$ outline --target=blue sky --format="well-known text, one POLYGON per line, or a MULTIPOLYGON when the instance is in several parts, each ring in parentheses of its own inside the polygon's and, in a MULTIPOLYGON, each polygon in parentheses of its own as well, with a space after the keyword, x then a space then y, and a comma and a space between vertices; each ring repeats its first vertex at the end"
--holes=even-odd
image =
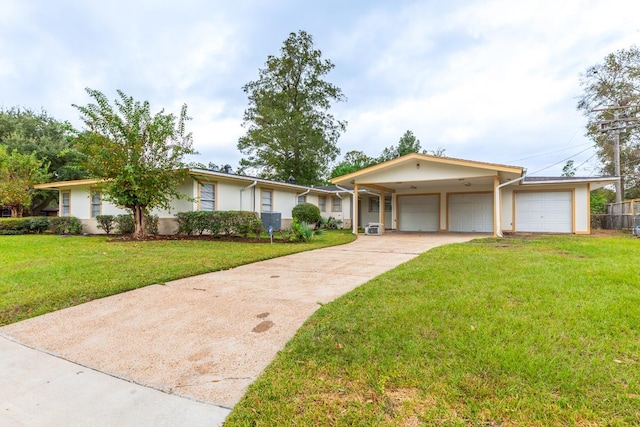
POLYGON ((336 65, 328 79, 341 88, 349 101, 333 106, 334 115, 350 124, 338 144, 342 152, 361 150, 373 157, 398 140, 407 129, 413 131, 426 149, 444 148, 447 156, 522 166, 535 175, 559 175, 566 160, 571 157, 580 168, 578 175, 596 175, 598 164, 589 140, 583 137, 585 120, 574 106, 581 92, 578 75, 613 51, 640 44, 640 2, 636 0, 584 1, 575 0, 507 1, 502 0, 438 1, 323 1, 309 2, 288 0, 254 1, 157 1, 3 0, 0 18, 0 108, 23 107, 38 110, 42 108, 55 117, 81 127, 78 113, 71 105, 91 102, 83 88, 97 89, 114 99, 117 88, 139 100, 148 100, 155 112, 163 108, 176 114, 185 102, 193 119, 189 124, 199 153, 195 162, 237 165, 242 155, 236 149, 247 99, 241 86, 256 78, 268 55, 276 55, 289 33, 304 29, 314 37, 315 46, 336 65))

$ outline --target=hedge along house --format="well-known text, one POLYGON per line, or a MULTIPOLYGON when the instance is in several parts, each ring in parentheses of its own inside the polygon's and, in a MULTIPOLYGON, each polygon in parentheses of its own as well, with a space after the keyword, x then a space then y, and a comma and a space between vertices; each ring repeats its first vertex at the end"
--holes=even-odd
MULTIPOLYGON (((178 230, 174 215, 179 212, 226 210, 253 211, 258 214, 269 213, 280 214, 281 228, 289 229, 292 219, 292 210, 297 204, 305 202, 311 203, 319 207, 323 218, 332 217, 343 222, 343 227, 351 228, 351 199, 349 193, 340 190, 332 191, 230 173, 196 169, 191 169, 189 176, 178 188, 185 198, 172 200, 170 210, 155 210, 150 213, 159 216, 159 234, 173 234, 178 230)), ((83 223, 83 232, 91 234, 99 234, 104 232, 97 228, 96 216, 127 214, 127 210, 105 200, 101 190, 102 179, 81 180, 49 183, 37 185, 36 189, 51 189, 59 191, 59 216, 75 216, 83 223)))
POLYGON ((521 167, 426 155, 414 153, 332 179, 332 183, 339 188, 349 189, 357 203, 353 203, 352 224, 353 230, 370 223, 384 224, 383 229, 389 230, 423 232, 463 232, 490 233, 499 237, 506 232, 512 233, 523 232, 590 234, 590 191, 616 182, 616 177, 578 178, 570 177, 548 178, 525 176, 525 169, 521 167))

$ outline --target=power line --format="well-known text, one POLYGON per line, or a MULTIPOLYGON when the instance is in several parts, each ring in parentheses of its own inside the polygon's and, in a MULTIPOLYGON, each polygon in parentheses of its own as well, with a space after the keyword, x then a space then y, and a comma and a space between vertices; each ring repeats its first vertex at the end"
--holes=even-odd
POLYGON ((575 148, 582 147, 586 145, 591 145, 590 141, 589 143, 582 144, 575 146, 568 147, 554 151, 535 155, 532 156, 519 159, 513 160, 508 161, 508 163, 512 163, 535 158, 547 156, 553 154, 575 148))
POLYGON ((589 147, 579 152, 560 161, 556 163, 550 165, 534 172, 530 173, 530 175, 532 175, 550 168, 554 166, 558 165, 571 159, 576 156, 593 148, 594 147, 590 146, 589 147))

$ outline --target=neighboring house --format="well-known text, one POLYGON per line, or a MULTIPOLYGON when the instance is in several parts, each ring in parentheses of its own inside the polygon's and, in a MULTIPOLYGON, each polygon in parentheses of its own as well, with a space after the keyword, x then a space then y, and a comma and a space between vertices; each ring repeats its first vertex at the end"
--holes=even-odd
MULTIPOLYGON (((563 178, 525 177, 525 169, 521 167, 426 155, 414 153, 332 179, 334 186, 316 188, 228 173, 203 170, 190 170, 190 177, 179 188, 187 198, 173 201, 170 211, 153 211, 159 218, 160 234, 173 234, 177 228, 174 217, 177 212, 217 210, 241 210, 261 213, 280 212, 282 228, 289 228, 292 218, 291 212, 296 203, 307 202, 318 205, 324 218, 332 216, 354 231, 370 223, 381 223, 386 230, 422 232, 457 232, 488 233, 499 236, 505 233, 528 232, 590 234, 590 191, 616 182, 616 177, 563 178)), ((95 216, 105 214, 121 214, 127 212, 104 200, 100 191, 100 180, 80 180, 39 185, 35 188, 57 189, 60 193, 59 215, 79 217, 87 233, 98 233, 95 216)))
POLYGON ((548 178, 544 177, 525 177, 525 168, 443 157, 438 157, 414 153, 346 175, 331 180, 337 187, 350 190, 357 201, 354 207, 352 227, 354 231, 368 223, 383 223, 384 228, 401 231, 490 233, 500 236, 504 233, 525 232, 590 234, 590 191, 617 182, 617 177, 591 177, 587 178, 567 177, 548 178))
MULTIPOLYGON (((259 214, 266 213, 280 214, 282 228, 289 229, 292 219, 292 209, 299 203, 307 202, 319 206, 323 218, 332 217, 341 221, 346 228, 351 228, 351 199, 349 193, 339 189, 332 191, 223 172, 193 169, 188 179, 180 185, 179 190, 186 197, 172 201, 170 210, 155 210, 151 213, 159 216, 159 233, 164 234, 174 234, 177 229, 175 214, 179 212, 196 211, 235 210, 253 211, 259 214)), ((129 212, 105 200, 101 191, 101 180, 88 179, 36 185, 37 189, 54 189, 59 191, 59 216, 75 216, 81 220, 84 232, 92 234, 103 233, 97 226, 96 216, 125 214, 129 212)))

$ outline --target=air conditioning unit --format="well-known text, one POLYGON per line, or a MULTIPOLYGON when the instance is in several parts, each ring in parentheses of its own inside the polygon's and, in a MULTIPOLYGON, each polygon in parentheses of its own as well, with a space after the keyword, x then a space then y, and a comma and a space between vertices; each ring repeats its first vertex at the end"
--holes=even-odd
POLYGON ((365 235, 382 235, 383 233, 383 229, 384 225, 380 223, 369 223, 365 228, 365 235))

